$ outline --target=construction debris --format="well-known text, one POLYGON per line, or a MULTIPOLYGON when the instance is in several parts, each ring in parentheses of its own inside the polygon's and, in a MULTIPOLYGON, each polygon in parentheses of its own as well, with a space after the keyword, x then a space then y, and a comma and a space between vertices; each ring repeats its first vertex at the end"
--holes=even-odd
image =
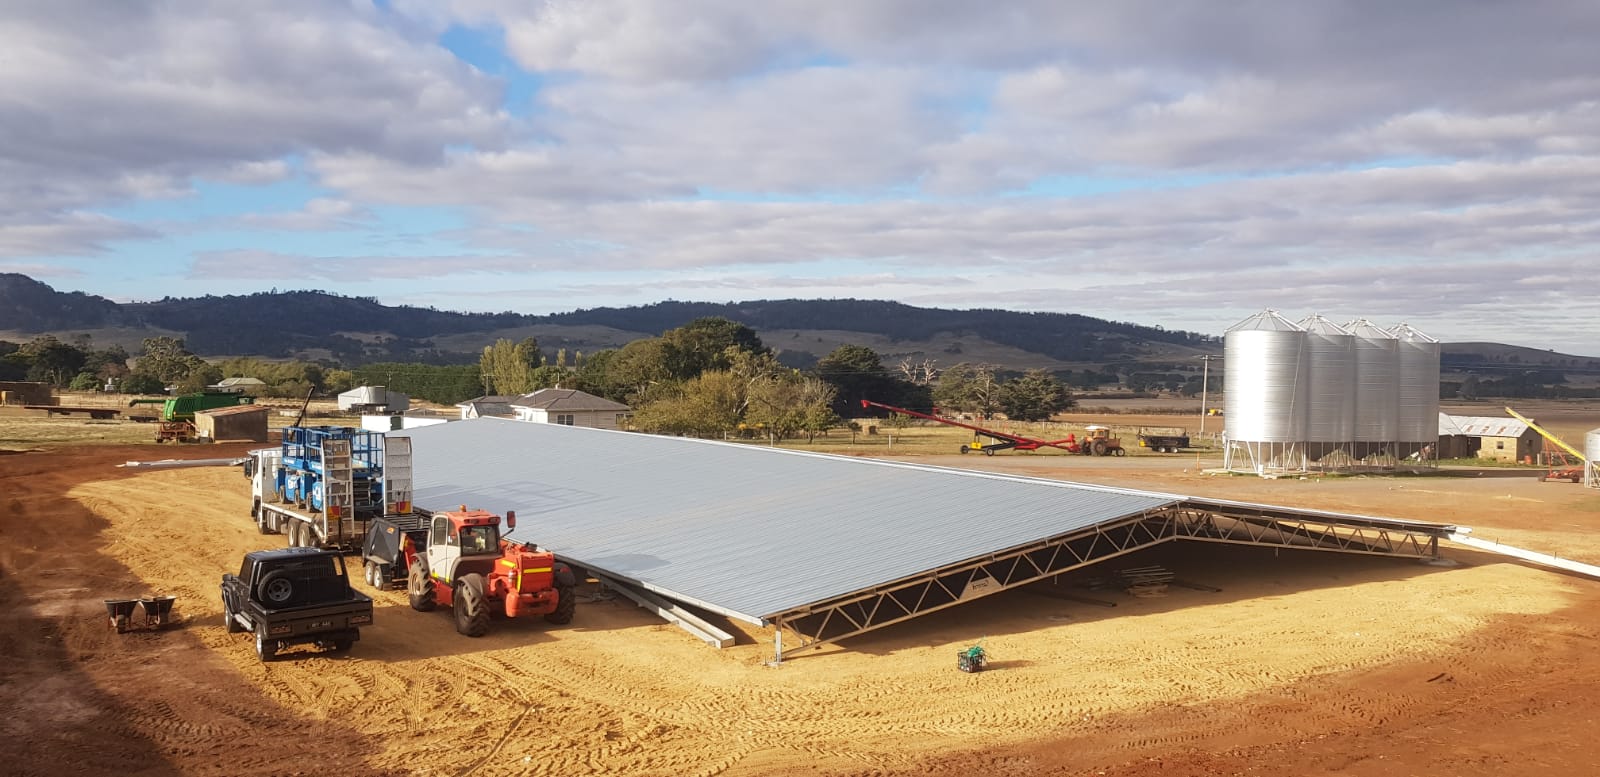
POLYGON ((1126 585, 1125 592, 1137 597, 1149 597, 1164 596, 1169 585, 1175 577, 1173 573, 1158 565, 1147 566, 1119 570, 1117 574, 1123 579, 1126 585))

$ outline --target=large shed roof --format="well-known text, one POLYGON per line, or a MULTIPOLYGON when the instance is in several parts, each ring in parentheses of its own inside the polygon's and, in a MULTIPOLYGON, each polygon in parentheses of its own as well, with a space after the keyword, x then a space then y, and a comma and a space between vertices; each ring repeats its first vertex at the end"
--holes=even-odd
POLYGON ((462 504, 502 512, 515 509, 519 522, 511 538, 545 546, 575 564, 726 615, 757 623, 776 614, 1105 522, 1173 506, 1182 496, 728 443, 485 418, 403 432, 413 439, 415 503, 435 511, 462 504))
POLYGON ((1440 435, 1514 438, 1523 436, 1529 429, 1527 424, 1519 420, 1501 417, 1465 416, 1454 416, 1440 413, 1440 435))

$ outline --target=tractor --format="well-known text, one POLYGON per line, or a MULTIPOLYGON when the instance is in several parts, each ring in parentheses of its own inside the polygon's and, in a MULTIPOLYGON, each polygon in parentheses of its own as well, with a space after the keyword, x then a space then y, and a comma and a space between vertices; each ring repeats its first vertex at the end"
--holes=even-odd
MULTIPOLYGON (((500 536, 500 517, 485 510, 467 509, 464 505, 458 510, 432 513, 426 548, 419 549, 411 542, 404 543, 409 572, 407 588, 411 607, 418 611, 430 611, 441 605, 453 608, 457 632, 470 637, 482 637, 488 630, 492 609, 498 608, 509 618, 540 615, 553 624, 568 624, 574 616, 576 579, 569 566, 555 561, 554 554, 532 545, 513 542, 500 536)), ((515 513, 506 512, 506 529, 515 529, 515 513)))

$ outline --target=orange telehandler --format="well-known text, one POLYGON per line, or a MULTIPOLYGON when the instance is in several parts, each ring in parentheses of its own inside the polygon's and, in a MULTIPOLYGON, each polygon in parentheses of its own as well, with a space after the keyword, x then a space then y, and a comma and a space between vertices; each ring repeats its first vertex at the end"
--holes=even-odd
MULTIPOLYGON (((500 517, 485 510, 468 510, 464 505, 458 510, 432 513, 425 548, 419 550, 408 537, 402 547, 409 570, 407 587, 410 605, 417 611, 430 611, 441 605, 453 608, 457 632, 470 637, 480 637, 488 632, 491 606, 501 608, 508 618, 542 615, 549 623, 566 624, 574 617, 576 580, 573 571, 548 551, 502 538, 499 531, 500 517)), ((507 511, 506 528, 515 529, 515 514, 507 511)))

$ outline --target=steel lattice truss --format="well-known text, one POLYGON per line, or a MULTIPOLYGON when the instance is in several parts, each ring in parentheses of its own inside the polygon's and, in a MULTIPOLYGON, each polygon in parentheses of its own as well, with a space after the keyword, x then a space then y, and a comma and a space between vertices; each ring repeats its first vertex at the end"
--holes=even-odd
POLYGON ((775 628, 775 660, 1002 591, 1042 580, 1169 541, 1178 539, 1416 558, 1436 558, 1439 539, 1456 530, 1453 526, 1216 502, 1190 501, 1105 523, 981 557, 766 617, 775 628), (799 638, 799 644, 786 650, 782 645, 785 630, 799 638))

